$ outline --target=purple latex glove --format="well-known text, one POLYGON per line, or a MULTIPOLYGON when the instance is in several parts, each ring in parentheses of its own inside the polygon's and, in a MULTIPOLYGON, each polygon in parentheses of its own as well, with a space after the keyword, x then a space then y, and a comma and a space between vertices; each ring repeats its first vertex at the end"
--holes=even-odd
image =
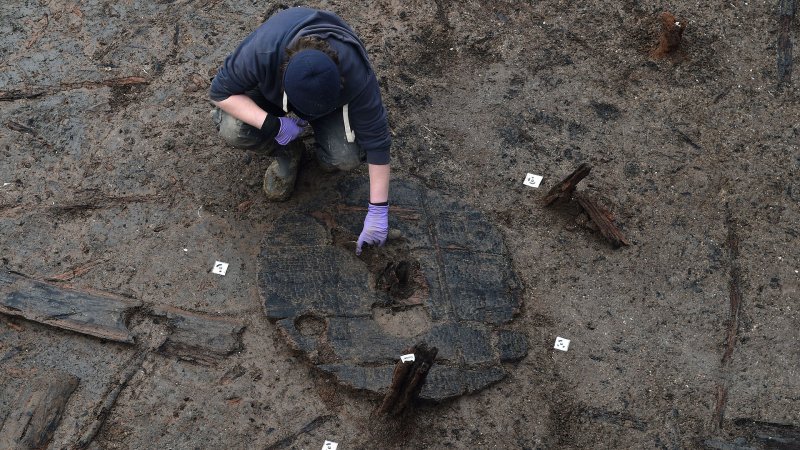
POLYGON ((287 117, 279 117, 280 125, 280 129, 274 139, 281 145, 286 145, 297 138, 307 124, 306 121, 300 119, 287 117))
POLYGON ((363 244, 383 246, 386 242, 389 228, 388 225, 388 205, 382 206, 374 205, 370 203, 368 207, 368 211, 364 222, 364 226, 357 242, 356 255, 361 255, 363 244))

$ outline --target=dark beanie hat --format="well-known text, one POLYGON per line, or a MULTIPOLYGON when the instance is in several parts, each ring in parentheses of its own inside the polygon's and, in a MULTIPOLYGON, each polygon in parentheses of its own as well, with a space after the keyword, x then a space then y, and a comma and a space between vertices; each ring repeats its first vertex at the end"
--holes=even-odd
POLYGON ((341 78, 336 64, 331 58, 321 51, 312 49, 306 49, 300 51, 291 57, 285 70, 284 77, 284 90, 289 102, 300 114, 312 117, 319 117, 333 111, 338 105, 339 95, 341 88, 341 78))

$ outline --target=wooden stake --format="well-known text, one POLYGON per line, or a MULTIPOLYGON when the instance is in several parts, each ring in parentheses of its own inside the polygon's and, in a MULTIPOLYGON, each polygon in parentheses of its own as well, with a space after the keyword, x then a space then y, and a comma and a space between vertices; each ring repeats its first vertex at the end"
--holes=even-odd
POLYGON ((591 170, 591 166, 586 163, 582 163, 579 167, 560 183, 552 188, 550 190, 543 200, 546 207, 549 206, 558 200, 569 200, 575 190, 578 183, 589 174, 591 170))
POLYGON ((625 245, 626 246, 630 245, 624 236, 614 224, 610 221, 611 213, 600 206, 594 201, 583 195, 576 195, 575 198, 581 207, 586 211, 590 218, 598 227, 603 236, 610 241, 615 248, 625 245))
POLYGON ((395 368, 391 385, 378 411, 379 414, 398 415, 410 408, 420 393, 428 373, 433 364, 438 351, 437 347, 428 348, 425 342, 404 350, 404 354, 414 354, 416 359, 412 362, 398 362, 395 368))
POLYGON ((659 44, 657 48, 652 51, 651 56, 656 59, 680 57, 680 50, 683 33, 687 25, 678 19, 672 14, 666 11, 661 13, 660 17, 661 25, 661 34, 659 38, 659 44))

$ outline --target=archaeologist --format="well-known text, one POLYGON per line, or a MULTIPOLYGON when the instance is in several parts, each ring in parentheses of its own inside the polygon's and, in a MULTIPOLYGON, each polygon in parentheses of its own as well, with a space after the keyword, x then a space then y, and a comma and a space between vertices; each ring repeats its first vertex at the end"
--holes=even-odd
POLYGON ((275 158, 264 175, 263 190, 270 201, 285 201, 292 195, 304 146, 297 138, 308 124, 315 134, 317 158, 324 170, 352 170, 365 161, 368 165, 370 188, 368 208, 363 229, 357 241, 356 253, 360 255, 363 244, 384 245, 388 231, 388 197, 390 173, 390 138, 386 112, 375 75, 363 44, 352 29, 334 13, 306 8, 290 8, 275 14, 253 32, 228 56, 211 84, 210 97, 215 106, 212 116, 223 139, 233 147, 267 152, 275 158))

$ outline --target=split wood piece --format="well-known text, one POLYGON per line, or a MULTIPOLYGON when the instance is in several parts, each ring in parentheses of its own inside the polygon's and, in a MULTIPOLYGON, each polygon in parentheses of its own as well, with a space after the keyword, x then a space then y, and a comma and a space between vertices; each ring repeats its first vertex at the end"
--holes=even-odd
POLYGON ((659 39, 659 44, 657 48, 652 51, 651 56, 656 59, 660 59, 670 57, 680 56, 680 50, 683 33, 686 27, 684 22, 676 18, 672 13, 666 11, 661 13, 660 17, 661 25, 661 33, 659 39))
POLYGON ((65 91, 82 88, 91 89, 105 87, 114 87, 140 85, 146 85, 150 83, 146 78, 135 76, 130 76, 96 81, 85 81, 69 83, 63 83, 59 85, 34 87, 26 90, 19 89, 15 90, 0 91, 0 101, 11 101, 23 99, 32 99, 40 97, 43 95, 54 94, 65 91))
POLYGON ((425 342, 404 350, 403 354, 414 354, 416 359, 412 362, 398 362, 394 370, 392 382, 384 399, 378 410, 378 414, 398 415, 404 412, 417 398, 424 384, 425 380, 438 352, 436 347, 429 348, 425 342))
POLYGON ((58 426, 67 403, 72 394, 79 384, 79 379, 71 374, 57 373, 51 379, 25 384, 9 414, 0 430, 0 448, 9 449, 35 449, 46 448, 52 439, 58 426))
POLYGON ((88 447, 92 442, 102 427, 114 406, 121 392, 130 382, 136 373, 140 371, 149 352, 140 349, 128 362, 119 374, 115 382, 111 383, 109 389, 103 397, 101 402, 96 406, 93 415, 94 419, 85 426, 80 438, 73 446, 73 450, 82 450, 88 447))
POLYGON ((777 51, 778 85, 791 84, 793 62, 792 55, 792 46, 791 35, 792 25, 796 11, 796 0, 779 0, 778 24, 779 26, 777 42, 778 52, 777 51))
POLYGON ((598 227, 603 236, 610 241, 615 248, 625 245, 626 246, 630 245, 624 236, 612 222, 610 218, 610 213, 595 202, 589 198, 583 195, 576 195, 575 197, 580 206, 586 211, 590 218, 598 227))
POLYGON ((549 206, 558 200, 569 200, 576 188, 578 183, 589 174, 591 170, 591 166, 587 163, 583 163, 566 178, 558 184, 551 188, 543 200, 546 207, 549 206))
POLYGON ((125 343, 134 343, 134 337, 126 325, 125 318, 136 308, 141 307, 141 302, 105 293, 92 292, 73 289, 33 280, 7 272, 0 271, 0 313, 20 317, 44 324, 104 339, 125 343))
POLYGON ((317 417, 302 427, 296 432, 284 438, 277 442, 266 447, 266 450, 273 450, 289 448, 293 448, 292 444, 299 436, 306 435, 328 422, 335 417, 332 415, 322 415, 317 417))
POLYGON ((789 423, 778 423, 749 419, 751 418, 737 418, 732 421, 738 432, 747 431, 751 434, 753 439, 764 446, 763 448, 788 449, 795 449, 800 448, 800 425, 789 423))
POLYGON ((224 317, 217 317, 188 312, 169 307, 158 307, 152 311, 152 315, 164 317, 168 322, 168 327, 171 332, 164 342, 157 350, 161 353, 168 356, 175 356, 181 359, 205 364, 209 364, 242 349, 241 337, 245 327, 241 324, 224 317))

